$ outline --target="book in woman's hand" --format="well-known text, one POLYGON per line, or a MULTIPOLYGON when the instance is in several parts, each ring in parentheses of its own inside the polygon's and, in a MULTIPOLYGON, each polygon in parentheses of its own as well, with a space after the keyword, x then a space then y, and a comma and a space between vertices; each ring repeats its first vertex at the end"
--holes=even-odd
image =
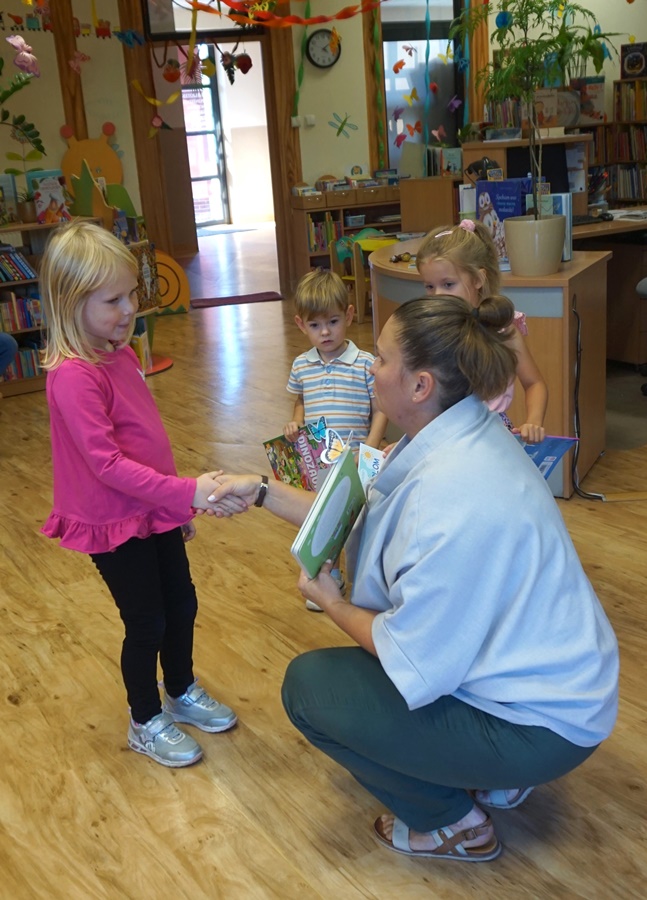
POLYGON ((315 578, 327 560, 335 560, 339 555, 365 502, 365 495, 351 449, 347 448, 329 469, 309 511, 292 545, 291 552, 309 578, 315 578))

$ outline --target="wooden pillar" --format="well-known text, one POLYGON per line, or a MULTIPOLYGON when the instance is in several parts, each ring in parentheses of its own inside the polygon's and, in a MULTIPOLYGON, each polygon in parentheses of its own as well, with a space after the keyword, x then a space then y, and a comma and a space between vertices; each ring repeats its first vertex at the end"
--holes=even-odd
MULTIPOLYGON (((291 28, 268 28, 262 39, 265 94, 266 100, 268 135, 270 146, 273 150, 270 155, 274 212, 276 224, 277 252, 280 285, 282 293, 287 297, 297 279, 291 247, 292 223, 291 188, 302 179, 302 164, 298 129, 291 128, 292 107, 296 85, 291 28)), ((289 10, 289 3, 280 3, 279 8, 285 15, 289 10)))
MULTIPOLYGON (((151 119, 155 110, 132 85, 133 80, 138 80, 146 96, 155 96, 149 45, 130 47, 123 46, 125 72, 129 91, 129 101, 142 209, 149 239, 162 251, 172 255, 172 242, 163 163, 159 141, 148 137, 151 119)), ((131 0, 118 0, 120 27, 123 32, 131 29, 143 34, 144 30, 141 5, 131 0)), ((58 6, 58 0, 52 6, 58 6)))
MULTIPOLYGON (((470 39, 470 60, 469 75, 466 86, 470 122, 479 122, 483 120, 484 100, 484 91, 482 85, 477 86, 476 81, 477 73, 485 68, 489 60, 489 39, 488 22, 485 18, 470 39)), ((472 0, 471 9, 484 5, 484 0, 472 0)))
POLYGON ((362 15, 364 58, 364 73, 365 77, 369 144, 369 162, 371 173, 379 168, 388 166, 388 154, 386 120, 386 110, 383 67, 381 19, 379 7, 362 15))
POLYGON ((69 60, 73 59, 77 47, 74 33, 73 14, 71 0, 58 0, 50 4, 50 11, 57 62, 58 73, 66 125, 71 126, 75 137, 79 140, 88 139, 88 134, 81 80, 79 76, 74 72, 69 64, 69 60))

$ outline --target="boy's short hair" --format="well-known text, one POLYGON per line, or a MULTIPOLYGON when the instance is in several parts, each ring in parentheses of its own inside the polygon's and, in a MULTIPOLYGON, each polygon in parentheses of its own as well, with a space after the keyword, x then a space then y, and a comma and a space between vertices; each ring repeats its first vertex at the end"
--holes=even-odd
POLYGON ((320 315, 324 315, 333 312, 346 312, 349 305, 348 291, 341 277, 332 271, 319 268, 308 273, 301 278, 297 286, 294 297, 295 313, 304 321, 320 315))

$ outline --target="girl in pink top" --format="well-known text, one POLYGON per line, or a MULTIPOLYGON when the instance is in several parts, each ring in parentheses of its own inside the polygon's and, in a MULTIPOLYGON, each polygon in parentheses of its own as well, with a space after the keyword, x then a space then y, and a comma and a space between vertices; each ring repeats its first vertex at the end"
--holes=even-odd
MULTIPOLYGON (((500 274, 497 255, 490 233, 484 225, 464 219, 458 226, 451 228, 441 227, 432 231, 423 239, 416 257, 417 268, 425 283, 427 295, 447 295, 461 297, 472 305, 477 316, 479 307, 489 298, 499 294, 500 274)), ((526 415, 524 423, 514 428, 505 414, 512 401, 514 389, 514 379, 504 394, 488 402, 489 408, 501 414, 505 422, 528 443, 537 443, 546 436, 543 425, 548 399, 547 386, 524 340, 527 330, 524 313, 516 312, 513 324, 509 330, 508 343, 517 356, 516 375, 525 390, 526 415)))
POLYGON ((40 283, 49 330, 43 364, 48 373, 46 388, 50 417, 55 504, 42 532, 60 540, 61 546, 89 554, 110 590, 126 629, 120 663, 131 711, 128 746, 166 766, 179 767, 197 762, 203 753, 196 741, 173 723, 186 722, 208 732, 225 731, 237 722, 232 710, 210 697, 197 683, 192 668, 193 627, 198 605, 184 544, 195 536, 194 508, 213 508, 207 498, 216 485, 213 472, 194 478, 178 478, 168 437, 133 350, 129 346, 137 309, 138 266, 135 257, 114 235, 94 224, 76 221, 53 232, 41 262, 40 283), (161 701, 157 681, 158 657, 163 675, 163 697, 161 701))

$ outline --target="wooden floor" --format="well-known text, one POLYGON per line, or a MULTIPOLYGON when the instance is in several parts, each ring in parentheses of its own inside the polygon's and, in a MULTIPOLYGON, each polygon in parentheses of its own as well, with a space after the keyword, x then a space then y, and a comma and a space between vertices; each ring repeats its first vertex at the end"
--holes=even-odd
MULTIPOLYGON (((622 650, 620 719, 614 735, 576 773, 536 791, 521 809, 493 814, 505 851, 497 862, 475 866, 406 859, 382 849, 371 838, 371 826, 381 807, 342 770, 308 745, 287 721, 278 694, 287 662, 309 648, 348 643, 324 616, 306 612, 295 587, 296 571, 288 550, 295 530, 260 510, 228 522, 201 519, 189 553, 200 600, 195 647, 196 671, 209 689, 238 712, 240 724, 228 734, 199 736, 206 755, 200 764, 187 770, 168 770, 126 748, 127 708, 118 663, 122 633, 116 609, 88 557, 63 550, 37 533, 51 506, 51 479, 45 398, 43 393, 4 399, 0 404, 0 487, 2 556, 0 560, 0 678, 3 688, 0 739, 0 897, 10 900, 100 898, 242 898, 380 898, 496 898, 643 898, 646 892, 647 658, 646 587, 647 502, 596 503, 577 498, 559 503, 586 569, 616 629, 622 650)), ((304 346, 286 301, 201 310, 157 319, 154 349, 175 359, 173 368, 148 380, 172 438, 180 473, 190 475, 215 467, 269 472, 260 440, 278 434, 292 407, 285 386, 291 360, 304 346)), ((610 453, 596 464, 583 487, 603 491, 647 490, 647 449, 610 453)), ((351 328, 351 337, 364 347, 371 347, 370 323, 351 328)), ((265 281, 226 291, 276 289, 265 281)))

